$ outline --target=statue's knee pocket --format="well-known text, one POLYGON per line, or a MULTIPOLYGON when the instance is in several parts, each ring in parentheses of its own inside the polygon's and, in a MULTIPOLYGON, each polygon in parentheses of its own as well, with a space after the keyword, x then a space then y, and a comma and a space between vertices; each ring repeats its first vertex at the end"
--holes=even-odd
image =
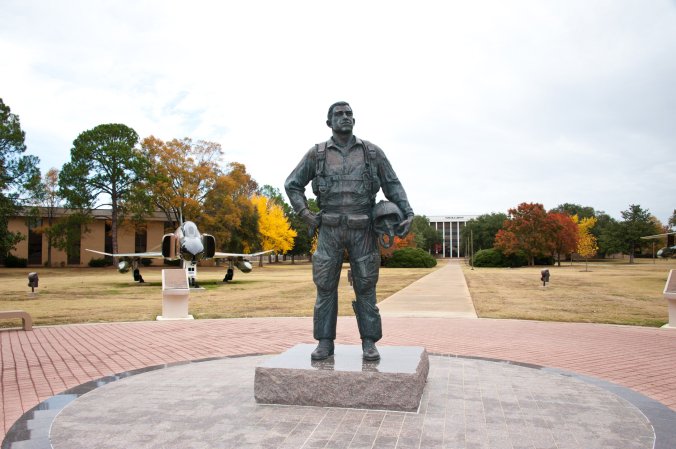
POLYGON ((342 264, 340 260, 337 264, 333 259, 323 255, 315 253, 312 260, 313 266, 313 280, 317 287, 326 290, 331 290, 337 287, 339 280, 339 275, 341 264, 342 264))
POLYGON ((373 287, 377 284, 380 262, 380 257, 378 253, 372 253, 355 260, 353 264, 353 277, 357 288, 366 288, 373 287))

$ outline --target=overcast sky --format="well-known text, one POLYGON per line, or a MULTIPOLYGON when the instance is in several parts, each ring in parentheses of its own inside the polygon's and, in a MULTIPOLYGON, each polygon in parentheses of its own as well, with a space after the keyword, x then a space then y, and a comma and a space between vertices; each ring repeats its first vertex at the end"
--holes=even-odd
POLYGON ((341 99, 351 103, 356 119, 355 134, 382 146, 406 189, 415 212, 429 216, 504 212, 522 202, 539 202, 549 209, 566 202, 588 205, 616 217, 631 204, 639 204, 665 223, 676 207, 676 0, 404 1, 146 1, 132 0, 96 1, 0 0, 0 96, 20 118, 29 152, 40 157, 42 171, 68 162, 73 140, 82 132, 104 123, 125 123, 144 137, 152 135, 164 140, 187 137, 221 143, 225 153, 223 163, 242 162, 257 182, 282 189, 286 177, 310 146, 331 136, 325 124, 328 105, 341 99))

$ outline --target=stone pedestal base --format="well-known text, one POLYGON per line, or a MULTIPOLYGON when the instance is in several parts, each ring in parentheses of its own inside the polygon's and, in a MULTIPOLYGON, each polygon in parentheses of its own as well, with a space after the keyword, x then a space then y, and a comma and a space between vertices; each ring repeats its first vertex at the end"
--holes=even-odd
POLYGON ((670 298, 666 293, 664 296, 668 303, 668 310, 669 322, 661 327, 666 328, 671 328, 676 329, 676 293, 672 293, 670 298))
POLYGON ((194 316, 193 315, 189 315, 178 317, 169 317, 161 315, 156 317, 157 322, 158 321, 165 321, 186 320, 194 320, 194 316))
POLYGON ((423 347, 378 346, 382 360, 374 362, 363 361, 361 346, 336 345, 335 355, 319 362, 312 361, 310 355, 316 345, 300 344, 268 360, 256 367, 254 389, 255 398, 258 403, 356 408, 416 412, 418 408, 429 370, 428 355, 423 347))
POLYGON ((162 315, 157 317, 157 320, 170 320, 193 319, 192 315, 189 315, 188 311, 189 293, 189 289, 174 290, 163 290, 162 309, 162 315))

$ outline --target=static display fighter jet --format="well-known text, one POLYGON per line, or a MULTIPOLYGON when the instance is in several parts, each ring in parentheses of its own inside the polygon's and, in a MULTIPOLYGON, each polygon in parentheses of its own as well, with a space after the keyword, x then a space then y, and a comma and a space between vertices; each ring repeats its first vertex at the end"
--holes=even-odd
POLYGON ((656 256, 657 254, 657 257, 667 258, 674 257, 676 254, 676 246, 671 246, 673 247, 664 247, 657 251, 656 256))
POLYGON ((676 245, 674 245, 676 238, 676 232, 668 232, 666 233, 660 234, 641 237, 641 239, 645 240, 649 240, 666 239, 667 245, 657 251, 656 256, 663 258, 671 258, 676 257, 676 245))
POLYGON ((172 234, 164 234, 162 241, 162 252, 124 253, 114 254, 87 249, 87 251, 107 256, 117 257, 121 259, 118 265, 118 272, 125 273, 132 269, 134 280, 140 283, 144 282, 139 269, 141 259, 150 258, 163 258, 169 260, 182 260, 182 267, 186 270, 191 287, 197 288, 197 264, 200 260, 213 259, 228 259, 229 265, 223 281, 227 282, 233 279, 234 273, 234 267, 245 273, 252 271, 252 265, 248 258, 259 256, 273 251, 267 251, 250 254, 226 253, 216 251, 215 239, 212 235, 200 233, 194 222, 186 221, 172 234))

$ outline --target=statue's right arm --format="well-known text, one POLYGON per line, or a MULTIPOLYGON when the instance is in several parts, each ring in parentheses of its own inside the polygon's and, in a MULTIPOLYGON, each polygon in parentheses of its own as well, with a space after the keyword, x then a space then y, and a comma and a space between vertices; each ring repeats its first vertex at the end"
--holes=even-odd
POLYGON ((316 152, 314 146, 306 153, 296 167, 287 178, 285 182, 285 191, 294 210, 302 216, 304 211, 308 209, 307 199, 305 193, 305 188, 315 176, 316 166, 316 152))

